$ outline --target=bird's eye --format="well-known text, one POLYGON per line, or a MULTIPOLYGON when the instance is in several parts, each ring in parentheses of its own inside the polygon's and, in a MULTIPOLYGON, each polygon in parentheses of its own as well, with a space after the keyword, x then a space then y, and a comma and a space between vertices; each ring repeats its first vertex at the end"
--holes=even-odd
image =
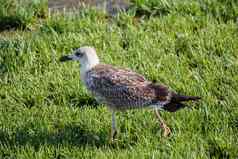
POLYGON ((78 52, 74 54, 77 55, 75 56, 81 57, 84 55, 80 52, 78 52))

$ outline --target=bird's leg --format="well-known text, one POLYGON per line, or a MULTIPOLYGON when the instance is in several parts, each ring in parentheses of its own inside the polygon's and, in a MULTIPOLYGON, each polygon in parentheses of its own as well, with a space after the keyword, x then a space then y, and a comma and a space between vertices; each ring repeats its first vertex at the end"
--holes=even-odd
POLYGON ((171 132, 170 128, 166 125, 163 119, 160 115, 160 113, 158 109, 155 109, 155 112, 158 119, 160 123, 160 127, 164 130, 163 136, 165 137, 169 136, 171 132))
POLYGON ((116 125, 116 120, 115 111, 112 111, 112 120, 111 131, 110 138, 110 142, 113 142, 117 134, 116 125))

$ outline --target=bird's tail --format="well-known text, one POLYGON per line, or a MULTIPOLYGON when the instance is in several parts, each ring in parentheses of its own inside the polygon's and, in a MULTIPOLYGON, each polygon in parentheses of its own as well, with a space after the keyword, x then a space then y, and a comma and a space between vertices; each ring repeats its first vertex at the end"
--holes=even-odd
POLYGON ((171 101, 176 102, 180 102, 193 100, 193 101, 201 99, 201 97, 195 96, 189 96, 181 95, 174 93, 172 93, 171 101))
POLYGON ((185 107, 186 105, 181 102, 183 102, 193 100, 191 101, 195 101, 201 99, 201 97, 195 96, 189 96, 181 95, 174 93, 173 92, 171 98, 170 102, 165 105, 164 105, 163 109, 168 111, 170 112, 174 112, 180 109, 185 107))

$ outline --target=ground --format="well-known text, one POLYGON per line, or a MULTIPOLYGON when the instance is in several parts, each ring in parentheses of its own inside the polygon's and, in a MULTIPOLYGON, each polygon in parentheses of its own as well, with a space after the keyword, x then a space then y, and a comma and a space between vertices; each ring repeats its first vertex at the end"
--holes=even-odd
MULTIPOLYGON (((79 158, 191 158, 238 158, 238 152, 238 59, 238 23, 237 19, 238 11, 237 2, 232 0, 224 2, 219 0, 206 1, 151 1, 141 0, 134 1, 131 9, 112 17, 103 11, 85 8, 68 13, 57 13, 48 15, 44 4, 39 5, 37 0, 33 4, 21 5, 16 1, 12 0, 12 5, 5 4, 0 10, 0 21, 1 25, 0 44, 0 158, 12 159, 79 158), (102 62, 129 68, 142 74, 150 80, 168 85, 172 89, 182 94, 201 96, 202 100, 195 103, 188 103, 191 109, 187 108, 174 113, 162 112, 162 115, 172 130, 172 135, 166 139, 163 135, 153 111, 148 109, 116 113, 119 130, 118 141, 112 145, 108 141, 108 136, 111 123, 111 114, 104 105, 97 104, 83 86, 80 80, 78 63, 59 63, 59 57, 71 52, 71 49, 86 45, 94 46, 102 62)), ((4 5, 5 0, 0 0, 4 5)))

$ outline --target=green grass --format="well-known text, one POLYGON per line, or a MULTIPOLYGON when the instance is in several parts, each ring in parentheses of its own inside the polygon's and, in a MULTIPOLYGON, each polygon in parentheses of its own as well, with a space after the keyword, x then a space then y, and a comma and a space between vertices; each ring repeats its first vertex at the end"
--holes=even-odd
POLYGON ((225 0, 186 0, 182 1, 174 0, 132 0, 132 2, 134 2, 133 8, 137 9, 136 10, 136 14, 140 16, 141 14, 144 15, 148 16, 161 15, 167 15, 172 13, 184 15, 197 16, 210 16, 219 21, 224 21, 226 22, 232 20, 234 21, 237 20, 238 12, 238 1, 232 0, 223 1, 225 0))
POLYGON ((0 8, 0 32, 1 30, 12 29, 18 29, 18 28, 27 30, 34 29, 31 27, 41 19, 38 18, 45 18, 47 15, 48 6, 46 5, 48 4, 46 0, 30 0, 32 1, 24 0, 0 0, 1 7, 0 8))
MULTIPOLYGON (((21 28, 10 32, 6 31, 0 35, 0 158, 12 159, 79 158, 201 158, 237 158, 238 152, 238 100, 238 25, 236 19, 222 20, 208 14, 189 14, 185 12, 174 10, 162 15, 153 15, 147 18, 134 18, 135 10, 120 14, 110 20, 103 12, 87 9, 72 14, 52 16, 32 25, 38 25, 34 31, 27 31, 21 28), (116 114, 119 131, 117 142, 112 145, 108 143, 107 138, 111 123, 111 115, 105 106, 96 104, 94 99, 88 94, 80 81, 78 63, 59 63, 59 57, 70 52, 72 48, 80 47, 88 44, 95 47, 102 62, 130 68, 144 75, 149 79, 168 85, 176 91, 184 94, 201 96, 202 100, 195 104, 191 103, 192 109, 184 109, 175 113, 162 112, 163 117, 172 129, 172 136, 166 138, 162 137, 162 132, 153 112, 149 110, 135 110, 116 114)), ((222 1, 213 1, 214 5, 222 3, 222 1)), ((233 11, 228 16, 233 17, 233 11)), ((194 9, 192 4, 189 9, 194 9)))

